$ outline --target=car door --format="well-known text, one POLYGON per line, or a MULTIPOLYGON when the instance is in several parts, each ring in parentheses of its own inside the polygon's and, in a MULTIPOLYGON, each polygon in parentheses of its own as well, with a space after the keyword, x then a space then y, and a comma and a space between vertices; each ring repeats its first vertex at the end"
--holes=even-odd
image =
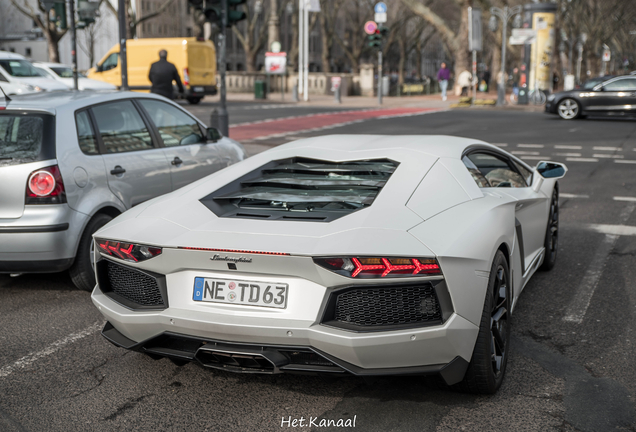
POLYGON ((605 111, 636 111, 636 77, 618 77, 603 84, 601 90, 595 95, 594 100, 595 109, 605 111))
POLYGON ((172 189, 175 190, 217 171, 228 165, 224 161, 215 142, 207 142, 205 130, 200 126, 199 122, 188 113, 170 103, 153 99, 139 98, 138 102, 144 110, 156 129, 159 140, 164 147, 164 152, 170 164, 172 189))
POLYGON ((121 69, 119 65, 119 53, 112 53, 106 58, 102 64, 97 66, 97 73, 95 77, 105 82, 109 83, 118 87, 121 86, 121 69))
POLYGON ((472 151, 467 157, 483 176, 486 182, 482 181, 485 189, 492 189, 492 192, 508 195, 516 200, 515 208, 516 226, 517 234, 521 240, 519 244, 524 259, 523 272, 528 269, 533 260, 544 246, 544 240, 547 221, 549 198, 535 191, 530 187, 533 173, 529 168, 501 153, 494 150, 472 151))
POLYGON ((171 191, 170 166, 162 149, 157 146, 153 139, 148 126, 137 109, 132 100, 120 100, 112 102, 91 106, 91 114, 98 133, 98 142, 107 173, 108 185, 111 190, 124 204, 128 208, 155 197, 171 191))

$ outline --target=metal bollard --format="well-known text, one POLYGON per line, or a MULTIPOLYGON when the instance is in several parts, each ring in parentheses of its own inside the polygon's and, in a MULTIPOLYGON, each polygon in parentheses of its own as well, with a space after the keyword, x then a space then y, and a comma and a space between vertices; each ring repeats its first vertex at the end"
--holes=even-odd
POLYGON ((340 104, 342 103, 341 98, 341 94, 340 87, 337 87, 334 91, 334 98, 336 103, 340 104))
POLYGON ((299 97, 298 84, 296 84, 293 86, 292 93, 292 98, 294 102, 299 102, 299 97))
POLYGON ((219 115, 218 110, 215 108, 211 111, 209 127, 213 127, 214 128, 219 129, 219 115))

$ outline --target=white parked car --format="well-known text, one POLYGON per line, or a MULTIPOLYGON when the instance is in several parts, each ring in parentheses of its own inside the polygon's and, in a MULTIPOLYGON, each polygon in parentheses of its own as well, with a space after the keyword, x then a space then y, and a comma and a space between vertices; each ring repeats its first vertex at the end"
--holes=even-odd
MULTIPOLYGON (((48 76, 66 85, 67 87, 72 89, 74 87, 72 66, 57 63, 45 62, 34 62, 33 65, 38 69, 44 72, 48 76)), ((78 73, 78 86, 79 90, 115 90, 118 88, 111 84, 105 82, 87 78, 84 74, 78 73)))
POLYGON ((102 334, 115 345, 181 363, 190 360, 211 368, 244 373, 316 372, 365 376, 382 375, 440 374, 447 384, 469 392, 494 393, 503 381, 510 344, 510 318, 522 290, 538 268, 551 269, 556 261, 558 233, 558 178, 565 176, 565 165, 541 161, 535 168, 495 146, 476 140, 444 136, 400 136, 338 135, 311 138, 276 147, 211 175, 173 193, 136 206, 94 233, 97 285, 91 298, 107 321, 102 334))
POLYGON ((33 87, 37 91, 55 91, 68 90, 68 87, 58 81, 46 76, 32 65, 30 61, 21 55, 4 51, 0 51, 0 81, 8 82, 14 84, 22 84, 33 87))
MULTIPOLYGON (((27 94, 37 92, 42 90, 40 89, 28 84, 23 84, 15 82, 11 82, 5 81, 4 75, 0 74, 0 86, 5 94, 9 96, 27 94)), ((2 96, 0 94, 0 99, 2 96)))

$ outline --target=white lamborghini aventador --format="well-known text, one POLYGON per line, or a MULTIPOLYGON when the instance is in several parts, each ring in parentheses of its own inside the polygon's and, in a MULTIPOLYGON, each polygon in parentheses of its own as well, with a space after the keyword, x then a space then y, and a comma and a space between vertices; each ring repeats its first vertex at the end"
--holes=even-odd
POLYGON ((195 361, 207 367, 246 373, 309 372, 364 375, 439 374, 447 384, 469 392, 494 393, 501 384, 505 372, 510 340, 510 316, 524 286, 537 269, 551 269, 556 262, 558 231, 558 178, 565 176, 565 165, 541 161, 535 168, 492 145, 471 139, 442 136, 397 136, 342 135, 304 139, 261 153, 172 193, 137 206, 110 222, 94 235, 97 284, 91 299, 108 321, 102 334, 115 345, 179 363, 195 361))

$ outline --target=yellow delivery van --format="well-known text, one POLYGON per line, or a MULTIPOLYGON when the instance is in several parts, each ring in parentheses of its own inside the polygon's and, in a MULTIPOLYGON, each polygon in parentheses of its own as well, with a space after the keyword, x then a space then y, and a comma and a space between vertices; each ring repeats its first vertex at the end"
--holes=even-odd
MULTIPOLYGON (((151 87, 148 75, 151 64, 159 60, 159 51, 164 48, 168 53, 167 60, 175 65, 179 73, 185 89, 185 97, 191 104, 196 104, 206 95, 213 95, 217 93, 216 80, 216 53, 214 45, 210 40, 192 38, 153 38, 128 40, 126 44, 127 52, 128 84, 130 89, 136 91, 149 92, 151 87)), ((91 68, 88 72, 88 77, 110 83, 117 86, 121 86, 121 67, 119 59, 119 44, 117 44, 100 60, 95 68, 91 68)))

